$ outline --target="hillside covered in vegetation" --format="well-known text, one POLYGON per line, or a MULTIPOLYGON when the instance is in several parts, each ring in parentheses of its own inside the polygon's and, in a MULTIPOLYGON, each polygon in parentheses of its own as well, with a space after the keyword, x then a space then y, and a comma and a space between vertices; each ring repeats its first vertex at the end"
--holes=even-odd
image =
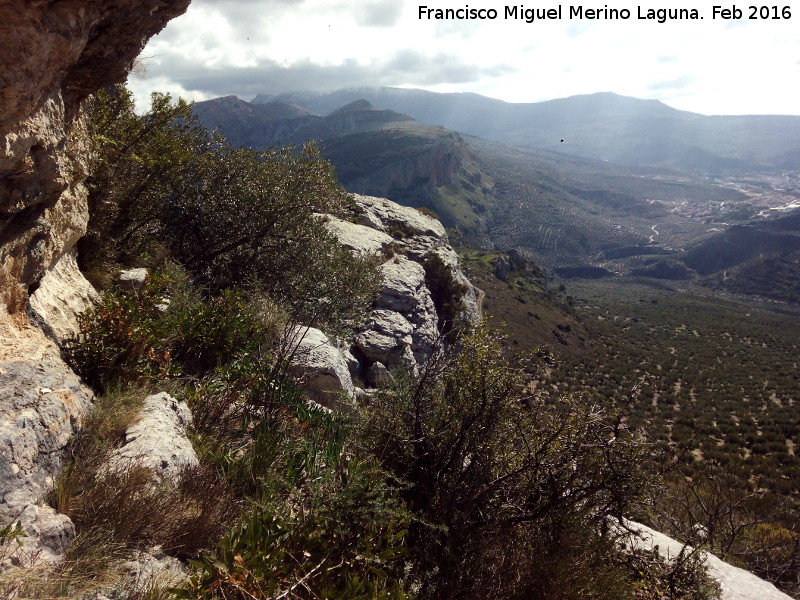
MULTIPOLYGON (((564 394, 555 403, 529 391, 530 366, 504 353, 500 333, 457 319, 463 287, 441 260, 424 262, 426 284, 432 292, 441 336, 417 368, 399 368, 377 379, 348 410, 325 411, 309 399, 291 364, 297 348, 286 334, 298 327, 321 327, 334 339, 345 341, 364 327, 363 319, 380 288, 379 255, 350 252, 327 229, 324 214, 355 222, 361 209, 338 187, 330 167, 308 146, 302 152, 237 150, 196 125, 186 104, 157 95, 149 115, 135 116, 128 92, 114 87, 96 97, 90 130, 95 151, 88 181, 91 222, 79 249, 79 264, 103 294, 100 302, 81 317, 79 333, 65 342, 67 360, 99 394, 94 410, 68 448, 69 458, 47 502, 74 522, 76 534, 63 561, 2 580, 7 595, 27 597, 76 596, 99 586, 139 598, 144 592, 121 578, 123 562, 158 545, 167 558, 194 561, 186 575, 173 574, 169 586, 148 587, 148 597, 369 598, 562 597, 611 598, 623 592, 653 598, 671 586, 679 597, 708 597, 699 563, 679 561, 667 566, 651 554, 621 555, 607 519, 637 513, 653 483, 645 474, 649 447, 639 433, 626 427, 618 408, 564 394), (168 391, 190 435, 195 459, 177 462, 169 477, 152 479, 145 462, 124 462, 142 405, 149 411, 159 391, 168 391), (115 273, 131 266, 149 270, 142 282, 122 287, 115 273)), ((402 260, 409 231, 394 230, 398 243, 386 250, 390 262, 402 260)), ((25 533, 8 526, 6 549, 25 533)))
MULTIPOLYGON (((520 252, 464 250, 464 260, 487 289, 474 288, 436 215, 379 198, 347 194, 316 146, 253 149, 233 144, 198 124, 188 103, 155 93, 150 112, 136 115, 129 91, 116 85, 145 39, 186 8, 186 2, 21 3, 0 10, 14 35, 10 47, 23 69, 10 69, 2 116, 2 275, 0 323, 0 595, 9 598, 142 599, 542 599, 713 599, 731 590, 710 578, 702 548, 722 549, 745 565, 756 548, 756 568, 790 590, 796 581, 797 538, 788 518, 749 519, 761 510, 758 483, 681 470, 685 456, 647 437, 654 413, 687 410, 694 396, 676 389, 673 406, 662 406, 640 380, 629 391, 597 387, 588 359, 580 376, 562 372, 567 360, 615 345, 584 306, 520 252), (673 557, 638 543, 637 526, 631 519, 694 533, 673 557), (481 318, 502 312, 526 326, 504 333, 481 318), (50 69, 37 88, 27 76, 36 64, 50 69), (546 346, 555 343, 579 350, 557 359, 546 346), (654 401, 650 414, 634 402, 642 396, 654 401)), ((473 186, 475 205, 485 188, 459 135, 424 127, 432 152, 413 162, 409 184, 422 167, 459 187, 473 186)), ((406 117, 357 105, 339 113, 331 126, 356 118, 405 122, 406 117)), ((319 126, 319 118, 283 105, 271 116, 292 116, 319 126)), ((771 599, 783 596, 769 584, 741 571, 771 599)), ((670 432, 680 449, 690 449, 677 418, 670 432)), ((773 464, 774 446, 748 446, 773 464)), ((617 363, 609 367, 614 383, 627 382, 617 363)))

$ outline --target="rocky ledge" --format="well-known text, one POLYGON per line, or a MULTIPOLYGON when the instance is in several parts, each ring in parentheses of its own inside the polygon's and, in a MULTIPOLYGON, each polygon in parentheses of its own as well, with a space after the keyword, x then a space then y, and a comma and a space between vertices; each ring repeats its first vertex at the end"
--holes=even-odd
POLYGON ((445 229, 439 221, 413 208, 403 206, 383 198, 355 195, 355 218, 349 221, 325 215, 327 229, 354 254, 376 256, 381 262, 382 287, 364 324, 353 340, 337 344, 314 328, 302 328, 296 334, 300 348, 294 357, 295 372, 304 375, 306 388, 316 401, 330 408, 340 407, 342 398, 352 398, 360 387, 375 387, 388 379, 390 370, 396 367, 417 369, 426 359, 440 339, 439 319, 423 266, 425 259, 434 254, 440 258, 464 291, 460 298, 465 321, 478 318, 477 291, 462 272, 457 254, 449 244, 445 229))

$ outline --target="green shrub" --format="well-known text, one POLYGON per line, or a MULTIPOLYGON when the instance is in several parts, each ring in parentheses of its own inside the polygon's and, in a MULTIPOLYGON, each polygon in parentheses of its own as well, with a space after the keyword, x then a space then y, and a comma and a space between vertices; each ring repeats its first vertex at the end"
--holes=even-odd
POLYGON ((101 302, 81 315, 79 319, 80 334, 65 344, 64 353, 71 366, 88 384, 99 390, 115 382, 126 384, 170 375, 174 372, 169 350, 163 343, 168 336, 166 324, 159 306, 163 300, 165 291, 161 283, 149 278, 140 292, 106 292, 101 302))
POLYGON ((379 280, 373 259, 353 256, 328 233, 317 214, 343 210, 349 201, 337 183, 330 164, 322 160, 316 147, 308 145, 298 155, 290 148, 260 152, 244 148, 228 149, 216 153, 200 167, 204 172, 196 177, 200 182, 193 194, 166 198, 163 220, 173 255, 212 291, 240 285, 257 287, 283 304, 293 319, 304 324, 326 327, 329 331, 363 318, 377 290, 379 280))
POLYGON ((709 577, 701 553, 687 551, 667 560, 660 556, 657 550, 646 550, 638 549, 617 556, 615 563, 622 566, 631 582, 633 593, 632 597, 638 600, 661 600, 665 598, 672 600, 714 600, 720 597, 720 585, 709 577))
POLYGON ((172 280, 157 275, 147 278, 142 289, 137 291, 118 290, 105 292, 101 302, 80 316, 80 334, 65 345, 65 357, 86 382, 100 390, 115 384, 128 384, 182 376, 186 378, 200 378, 233 362, 237 356, 267 351, 273 346, 279 334, 276 323, 278 317, 265 309, 265 303, 256 303, 242 290, 225 290, 217 296, 206 299, 185 283, 177 287, 172 280))
POLYGON ((255 289, 284 305, 291 319, 309 325, 325 327, 332 334, 353 327, 366 314, 380 281, 373 259, 353 256, 328 233, 318 215, 348 210, 352 203, 337 181, 331 166, 311 143, 298 152, 290 148, 260 151, 235 147, 198 126, 190 104, 159 94, 153 95, 151 111, 144 115, 135 115, 131 94, 123 86, 100 92, 94 101, 91 129, 94 151, 89 180, 90 228, 79 249, 81 266, 94 281, 107 283, 115 264, 160 267, 176 259, 209 294, 236 287, 255 289))
POLYGON ((177 596, 185 598, 272 598, 284 596, 299 598, 385 599, 405 598, 402 582, 406 517, 394 494, 385 484, 386 475, 372 458, 358 458, 352 447, 345 452, 344 431, 330 416, 318 413, 300 432, 292 427, 291 420, 258 427, 253 438, 256 445, 247 450, 253 460, 245 458, 254 481, 260 481, 261 500, 222 540, 213 554, 206 553, 192 563, 195 573, 177 596), (276 426, 283 430, 276 435, 276 426))
POLYGON ((98 91, 93 103, 89 130, 93 147, 87 181, 90 219, 86 236, 79 241, 79 261, 83 270, 96 272, 118 263, 130 266, 144 253, 152 253, 162 232, 161 221, 164 198, 190 194, 196 182, 188 179, 190 165, 195 164, 222 143, 197 124, 190 104, 181 99, 175 101, 167 94, 152 94, 152 109, 145 115, 136 115, 131 91, 120 85, 98 91))
MULTIPOLYGON (((420 376, 408 378, 375 399, 366 418, 364 435, 386 469, 404 484, 400 492, 417 519, 411 524, 409 541, 415 577, 420 581, 422 598, 548 598, 543 589, 569 588, 569 578, 583 566, 592 566, 588 576, 602 582, 603 556, 612 546, 586 542, 599 536, 609 517, 623 515, 648 486, 641 470, 646 447, 639 436, 625 427, 620 415, 569 396, 551 404, 529 394, 523 367, 504 358, 500 337, 483 326, 459 339, 459 353, 432 360, 420 376)), ((606 597, 601 585, 582 597, 606 597)))

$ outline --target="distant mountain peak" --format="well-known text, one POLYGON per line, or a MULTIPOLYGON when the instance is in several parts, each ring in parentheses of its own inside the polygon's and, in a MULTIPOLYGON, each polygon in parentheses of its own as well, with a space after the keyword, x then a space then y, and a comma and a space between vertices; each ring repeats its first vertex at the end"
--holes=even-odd
POLYGON ((359 99, 347 104, 329 114, 329 116, 339 115, 353 112, 357 112, 367 110, 377 110, 371 103, 364 99, 359 99))

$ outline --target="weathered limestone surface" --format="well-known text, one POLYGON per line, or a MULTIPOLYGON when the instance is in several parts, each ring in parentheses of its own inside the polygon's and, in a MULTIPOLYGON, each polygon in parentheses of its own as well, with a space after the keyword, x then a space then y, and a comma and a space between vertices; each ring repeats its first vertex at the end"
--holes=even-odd
POLYGON ((333 217, 326 217, 326 227, 338 240, 344 246, 353 252, 363 255, 374 254, 379 254, 386 250, 394 241, 392 237, 380 231, 363 225, 352 223, 333 217))
MULTIPOLYGON (((722 591, 721 600, 791 600, 790 596, 780 591, 772 584, 743 569, 731 565, 723 561, 713 554, 704 553, 706 565, 710 576, 719 582, 722 591)), ((663 534, 643 525, 633 522, 627 522, 631 528, 640 532, 639 538, 633 540, 632 545, 643 549, 650 550, 657 547, 660 554, 666 558, 674 558, 682 551, 683 544, 663 534)))
POLYGON ((161 30, 169 20, 185 11, 190 0, 5 0, 0 6, 0 154, 0 297, 10 313, 24 309, 28 293, 74 244, 84 232, 88 215, 82 183, 85 178, 88 151, 82 103, 90 94, 100 88, 124 79, 131 62, 141 50, 149 37, 161 30))
POLYGON ((99 296, 96 291, 83 276, 78 268, 74 250, 61 258, 53 268, 46 272, 35 292, 29 298, 28 315, 33 323, 39 326, 51 339, 60 344, 79 333, 78 316, 98 300, 99 296))
POLYGON ((67 517, 57 514, 48 507, 39 505, 38 501, 51 490, 61 464, 61 450, 80 423, 92 400, 91 394, 61 360, 56 346, 43 332, 24 322, 24 315, 17 315, 17 323, 9 323, 10 317, 0 322, 0 521, 4 524, 19 521, 27 534, 24 547, 17 552, 15 559, 24 564, 35 558, 39 560, 54 560, 61 554, 74 535, 74 528, 67 517))
POLYGON ((438 319, 431 294, 425 282, 425 273, 421 263, 431 254, 437 254, 450 268, 454 278, 467 289, 462 298, 466 319, 478 318, 477 291, 462 272, 457 253, 450 247, 445 230, 441 223, 413 208, 403 206, 386 199, 367 196, 355 195, 358 224, 331 217, 325 225, 342 244, 354 252, 364 255, 372 254, 382 258, 381 270, 383 286, 362 330, 358 332, 350 355, 360 360, 357 367, 349 361, 351 372, 370 383, 370 367, 376 363, 381 363, 383 369, 402 365, 413 369, 422 363, 438 339, 438 319))
POLYGON ((370 362, 380 361, 389 368, 401 364, 412 367, 421 362, 432 347, 438 335, 437 324, 438 319, 430 292, 425 284, 425 276, 422 265, 399 255, 390 259, 380 267, 383 280, 383 287, 376 302, 376 306, 369 315, 365 329, 357 335, 355 345, 370 362))
POLYGON ((165 392, 146 397, 142 405, 137 421, 126 430, 126 443, 113 453, 109 461, 108 467, 110 471, 124 471, 134 464, 150 469, 159 480, 176 480, 183 470, 198 466, 199 460, 187 435, 188 430, 192 424, 192 414, 185 402, 180 402, 165 392))
POLYGON ((161 30, 170 19, 184 12, 190 0, 5 0, 0 3, 0 223, 0 521, 19 520, 29 537, 18 560, 55 560, 75 533, 69 520, 38 503, 51 488, 60 466, 62 449, 91 404, 91 395, 61 360, 58 347, 40 329, 31 326, 28 314, 53 340, 62 340, 76 331, 75 315, 94 297, 91 289, 76 267, 74 245, 84 233, 89 219, 84 186, 89 150, 83 101, 95 90, 124 79, 130 64, 151 36, 161 30))
POLYGON ((321 330, 315 328, 299 326, 293 329, 287 339, 290 348, 294 350, 291 360, 293 373, 300 381, 303 388, 315 402, 327 408, 342 408, 354 398, 354 389, 349 367, 344 353, 337 348, 321 330))

